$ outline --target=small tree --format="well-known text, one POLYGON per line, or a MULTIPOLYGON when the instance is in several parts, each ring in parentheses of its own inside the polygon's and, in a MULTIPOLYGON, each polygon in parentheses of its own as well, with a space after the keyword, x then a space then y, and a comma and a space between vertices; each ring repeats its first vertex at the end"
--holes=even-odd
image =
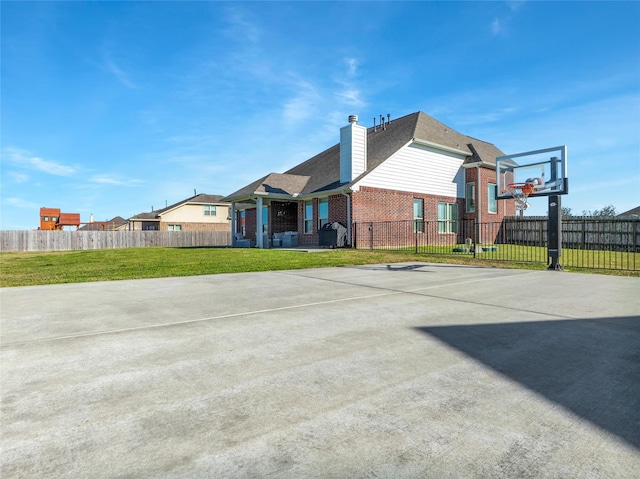
POLYGON ((603 218, 611 218, 615 217, 617 213, 616 208, 612 205, 608 205, 599 210, 595 210, 591 211, 587 210, 583 210, 583 216, 589 216, 603 218))
POLYGON ((572 212, 572 209, 568 207, 561 207, 561 211, 562 217, 571 217, 572 215, 571 210, 572 212))

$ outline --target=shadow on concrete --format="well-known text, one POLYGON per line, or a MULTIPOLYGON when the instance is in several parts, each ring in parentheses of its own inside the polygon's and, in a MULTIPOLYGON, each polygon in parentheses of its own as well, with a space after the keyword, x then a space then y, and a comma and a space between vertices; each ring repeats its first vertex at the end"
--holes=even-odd
POLYGON ((560 405, 579 416, 619 437, 640 450, 640 316, 629 317, 483 324, 415 328, 421 332, 436 338, 560 405))
POLYGON ((414 264, 412 265, 366 265, 346 266, 343 268, 349 268, 361 270, 376 271, 406 272, 412 272, 431 273, 433 272, 426 269, 431 265, 419 264, 414 264))
POLYGON ((414 264, 416 265, 394 266, 390 265, 386 265, 386 270, 389 271, 410 271, 427 272, 429 271, 420 270, 426 265, 414 264))

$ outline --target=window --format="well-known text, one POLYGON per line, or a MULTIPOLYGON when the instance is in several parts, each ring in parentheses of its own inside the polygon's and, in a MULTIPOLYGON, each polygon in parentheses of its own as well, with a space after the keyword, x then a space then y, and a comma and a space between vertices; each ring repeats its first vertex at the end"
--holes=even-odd
POLYGON ((216 205, 204 205, 204 215, 207 216, 216 216, 216 205))
POLYGON ((497 213, 497 198, 496 200, 497 193, 497 189, 496 184, 492 183, 488 183, 488 213, 497 213))
POLYGON ((457 226, 458 208, 457 204, 440 202, 438 205, 438 233, 457 233, 457 226))
POLYGON ((308 234, 312 233, 313 225, 313 205, 312 201, 305 201, 304 206, 304 233, 308 234))
POLYGON ((322 228, 325 224, 329 223, 329 211, 328 198, 324 198, 319 200, 318 213, 319 218, 318 219, 318 229, 322 228))
POLYGON ((268 233, 268 211, 269 211, 267 206, 263 206, 262 211, 262 229, 263 233, 268 233))
POLYGON ((418 232, 423 233, 424 231, 424 199, 413 199, 413 210, 414 228, 414 232, 418 232))
POLYGON ((471 213, 475 212, 475 183, 471 182, 466 184, 465 196, 466 212, 471 213))
POLYGON ((168 230, 171 231, 181 231, 181 225, 170 225, 172 224, 168 225, 168 230))

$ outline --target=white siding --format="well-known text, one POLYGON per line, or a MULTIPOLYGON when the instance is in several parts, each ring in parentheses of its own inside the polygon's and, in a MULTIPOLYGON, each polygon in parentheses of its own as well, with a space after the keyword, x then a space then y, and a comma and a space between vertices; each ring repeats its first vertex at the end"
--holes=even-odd
POLYGON ((464 194, 464 172, 461 166, 465 157, 452 154, 427 147, 410 144, 399 151, 380 165, 355 185, 356 189, 363 186, 418 193, 463 198, 464 194))
POLYGON ((367 147, 367 131, 365 127, 353 123, 340 129, 340 178, 341 182, 349 182, 363 173, 366 169, 367 147))

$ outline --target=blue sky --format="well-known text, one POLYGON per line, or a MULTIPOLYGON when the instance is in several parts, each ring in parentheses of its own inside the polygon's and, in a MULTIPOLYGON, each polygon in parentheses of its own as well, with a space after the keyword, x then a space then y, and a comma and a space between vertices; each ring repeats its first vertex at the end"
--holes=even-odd
MULTIPOLYGON (((281 172, 336 143, 349 114, 358 114, 363 125, 372 126, 374 117, 390 113, 392 119, 421 110, 462 133, 494 143, 507 154, 567 144, 570 193, 562 201, 576 213, 613 204, 620 213, 640 203, 640 2, 53 2, 1 2, 1 229, 36 229, 39 207, 49 206, 101 220, 158 209, 191 196, 193 192, 225 195, 270 172, 281 172)), ((533 199, 527 214, 545 214, 546 198, 533 199)))

